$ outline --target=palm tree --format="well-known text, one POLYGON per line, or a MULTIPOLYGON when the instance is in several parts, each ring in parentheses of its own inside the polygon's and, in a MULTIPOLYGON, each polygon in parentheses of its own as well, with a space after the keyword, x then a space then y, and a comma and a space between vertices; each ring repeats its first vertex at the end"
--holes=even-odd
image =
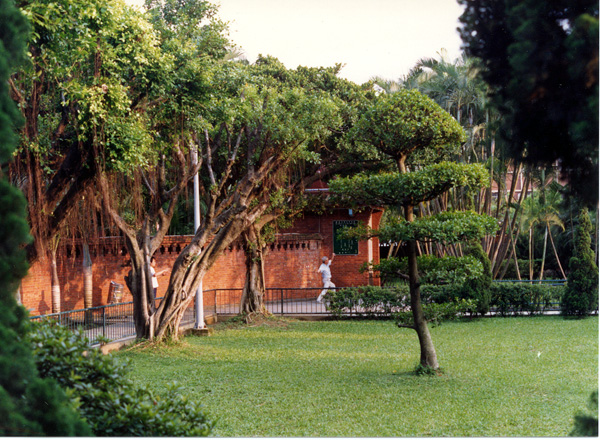
POLYGON ((539 279, 541 280, 543 277, 548 235, 549 236, 554 253, 557 262, 563 278, 567 278, 561 264, 554 242, 551 230, 551 226, 559 226, 564 232, 565 226, 559 216, 559 207, 562 200, 562 195, 560 190, 560 186, 557 182, 552 182, 549 188, 546 192, 544 202, 541 208, 540 215, 540 219, 545 227, 544 232, 544 247, 542 259, 542 262, 539 279))
POLYGON ((563 277, 565 276, 554 242, 551 230, 552 226, 557 226, 564 230, 564 225, 559 216, 559 207, 562 197, 559 183, 553 182, 548 186, 538 190, 525 200, 522 205, 522 213, 523 231, 527 231, 529 235, 529 270, 530 280, 533 280, 534 276, 533 262, 534 258, 534 231, 537 226, 544 226, 544 236, 541 267, 539 275, 539 279, 542 281, 546 256, 548 237, 550 237, 551 244, 553 248, 554 254, 563 277))

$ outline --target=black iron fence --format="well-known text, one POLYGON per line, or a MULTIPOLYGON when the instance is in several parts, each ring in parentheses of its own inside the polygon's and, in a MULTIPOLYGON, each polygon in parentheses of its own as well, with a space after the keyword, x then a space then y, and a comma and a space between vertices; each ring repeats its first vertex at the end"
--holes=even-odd
MULTIPOLYGON (((75 310, 29 317, 32 322, 43 321, 53 321, 72 330, 79 330, 85 333, 92 344, 97 343, 101 337, 113 341, 132 338, 136 336, 133 314, 133 302, 127 302, 95 307, 84 309, 75 310)), ((195 322, 195 314, 193 308, 188 308, 185 312, 181 322, 181 326, 188 326, 195 322)), ((157 297, 157 301, 161 299, 157 297)))
MULTIPOLYGON (((136 333, 133 317, 133 302, 127 302, 50 314, 30 317, 31 321, 52 320, 74 330, 78 329, 84 331, 92 343, 97 342, 100 337, 113 341, 135 337, 136 333)), ((324 303, 316 302, 323 287, 311 287, 309 288, 266 288, 264 303, 269 312, 276 315, 330 315, 324 303)), ((204 315, 227 316, 238 315, 242 293, 242 289, 213 289, 204 291, 204 315)), ((498 280, 497 283, 526 283, 550 285, 564 285, 567 280, 498 280)), ((193 305, 187 309, 181 322, 181 326, 189 326, 195 323, 195 309, 193 305)), ((558 304, 552 304, 551 309, 558 310, 558 304)), ((337 287, 330 290, 341 289, 337 287)))
MULTIPOLYGON (((270 313, 278 315, 310 315, 329 314, 324 304, 316 301, 323 288, 321 287, 312 287, 310 288, 267 288, 265 292, 264 302, 266 308, 270 313)), ((242 289, 212 289, 204 292, 205 297, 214 297, 215 311, 216 315, 235 315, 239 313, 242 293, 242 289)), ((327 290, 334 290, 340 288, 331 288, 327 290)))
POLYGON ((492 282, 499 283, 522 283, 535 285, 536 284, 556 286, 561 286, 566 284, 567 280, 565 279, 545 279, 539 280, 495 280, 492 282))

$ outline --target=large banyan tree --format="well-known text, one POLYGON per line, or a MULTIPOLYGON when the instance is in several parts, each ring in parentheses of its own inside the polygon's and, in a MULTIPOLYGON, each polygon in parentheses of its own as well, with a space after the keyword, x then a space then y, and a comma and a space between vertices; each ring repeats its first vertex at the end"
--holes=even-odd
POLYGON ((166 336, 177 336, 179 325, 185 311, 191 304, 204 276, 220 255, 246 232, 254 230, 270 218, 276 218, 317 171, 329 172, 333 155, 324 146, 334 130, 340 130, 340 100, 321 88, 303 86, 301 77, 309 73, 325 77, 334 73, 327 69, 289 71, 274 59, 261 59, 253 65, 233 62, 216 62, 194 73, 207 81, 186 94, 185 119, 165 118, 170 124, 160 127, 161 138, 170 140, 162 147, 163 154, 140 178, 142 191, 137 194, 145 209, 145 217, 137 215, 137 226, 129 225, 123 215, 125 211, 118 198, 127 195, 111 189, 108 174, 100 173, 102 199, 105 207, 124 234, 131 257, 132 268, 128 283, 133 294, 137 337, 161 339, 166 336), (149 259, 158 248, 173 214, 174 197, 198 169, 201 209, 200 224, 190 244, 182 250, 173 267, 165 296, 155 308, 150 286, 149 259), (193 152, 197 153, 197 164, 190 161, 193 152), (191 102, 190 96, 197 96, 197 102, 191 102))
POLYGON ((461 187, 477 189, 488 185, 489 177, 485 169, 479 164, 460 164, 438 160, 449 157, 464 140, 464 133, 457 121, 430 99, 414 90, 402 90, 390 95, 381 95, 362 116, 351 132, 355 142, 367 144, 395 160, 399 171, 393 173, 373 174, 362 174, 352 177, 336 179, 330 182, 330 190, 346 203, 401 207, 403 212, 403 217, 390 222, 378 231, 363 229, 363 235, 377 235, 383 241, 404 242, 407 249, 410 302, 414 322, 408 326, 416 331, 420 342, 420 363, 423 367, 435 370, 439 369, 436 351, 423 313, 420 290, 420 280, 417 262, 417 242, 433 241, 443 243, 454 243, 465 240, 474 240, 494 232, 498 226, 493 218, 476 214, 472 212, 444 212, 428 217, 415 218, 415 211, 420 203, 439 197, 452 188, 461 187))
POLYGON ((17 103, 25 121, 20 133, 20 144, 10 171, 11 178, 25 193, 28 203, 28 218, 33 241, 28 248, 29 261, 44 257, 53 242, 66 225, 77 226, 94 218, 92 199, 88 195, 96 178, 95 153, 100 148, 106 153, 108 168, 122 169, 135 164, 147 153, 149 144, 144 121, 146 99, 152 83, 162 69, 162 62, 155 35, 141 13, 135 11, 120 0, 61 1, 29 0, 16 3, 29 21, 32 29, 29 45, 28 63, 9 79, 11 97, 17 103), (86 210, 82 216, 78 212, 83 205, 86 210))

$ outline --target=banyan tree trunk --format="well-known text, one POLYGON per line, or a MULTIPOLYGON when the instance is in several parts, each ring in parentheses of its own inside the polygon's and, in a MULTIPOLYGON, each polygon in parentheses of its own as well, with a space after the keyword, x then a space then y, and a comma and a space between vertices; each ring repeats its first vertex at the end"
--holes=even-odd
POLYGON ((264 315, 268 313, 264 304, 265 284, 263 254, 263 249, 258 235, 253 227, 249 231, 243 234, 246 244, 246 279, 242 294, 240 305, 240 314, 244 315, 256 314, 256 313, 264 315))
POLYGON ((51 282, 52 304, 52 313, 61 313, 61 291, 58 277, 56 255, 57 249, 52 247, 51 252, 51 282))
POLYGON ((187 308, 191 305, 195 298, 195 293, 206 273, 225 249, 233 243, 250 225, 256 221, 256 217, 263 213, 265 208, 261 205, 262 211, 257 209, 252 215, 237 216, 226 224, 216 235, 209 240, 205 233, 198 233, 189 245, 185 247, 175 261, 171 274, 167 291, 154 316, 156 320, 152 325, 155 330, 154 337, 159 340, 168 336, 176 339, 178 336, 180 323, 187 308))

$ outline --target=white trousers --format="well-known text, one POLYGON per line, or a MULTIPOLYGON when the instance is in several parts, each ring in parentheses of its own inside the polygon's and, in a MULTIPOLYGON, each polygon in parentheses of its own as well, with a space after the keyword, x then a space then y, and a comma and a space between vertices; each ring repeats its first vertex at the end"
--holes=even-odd
POLYGON ((331 279, 328 279, 323 281, 324 288, 317 299, 318 302, 320 302, 322 298, 327 292, 328 288, 333 287, 335 287, 335 285, 332 281, 331 283, 331 279))

